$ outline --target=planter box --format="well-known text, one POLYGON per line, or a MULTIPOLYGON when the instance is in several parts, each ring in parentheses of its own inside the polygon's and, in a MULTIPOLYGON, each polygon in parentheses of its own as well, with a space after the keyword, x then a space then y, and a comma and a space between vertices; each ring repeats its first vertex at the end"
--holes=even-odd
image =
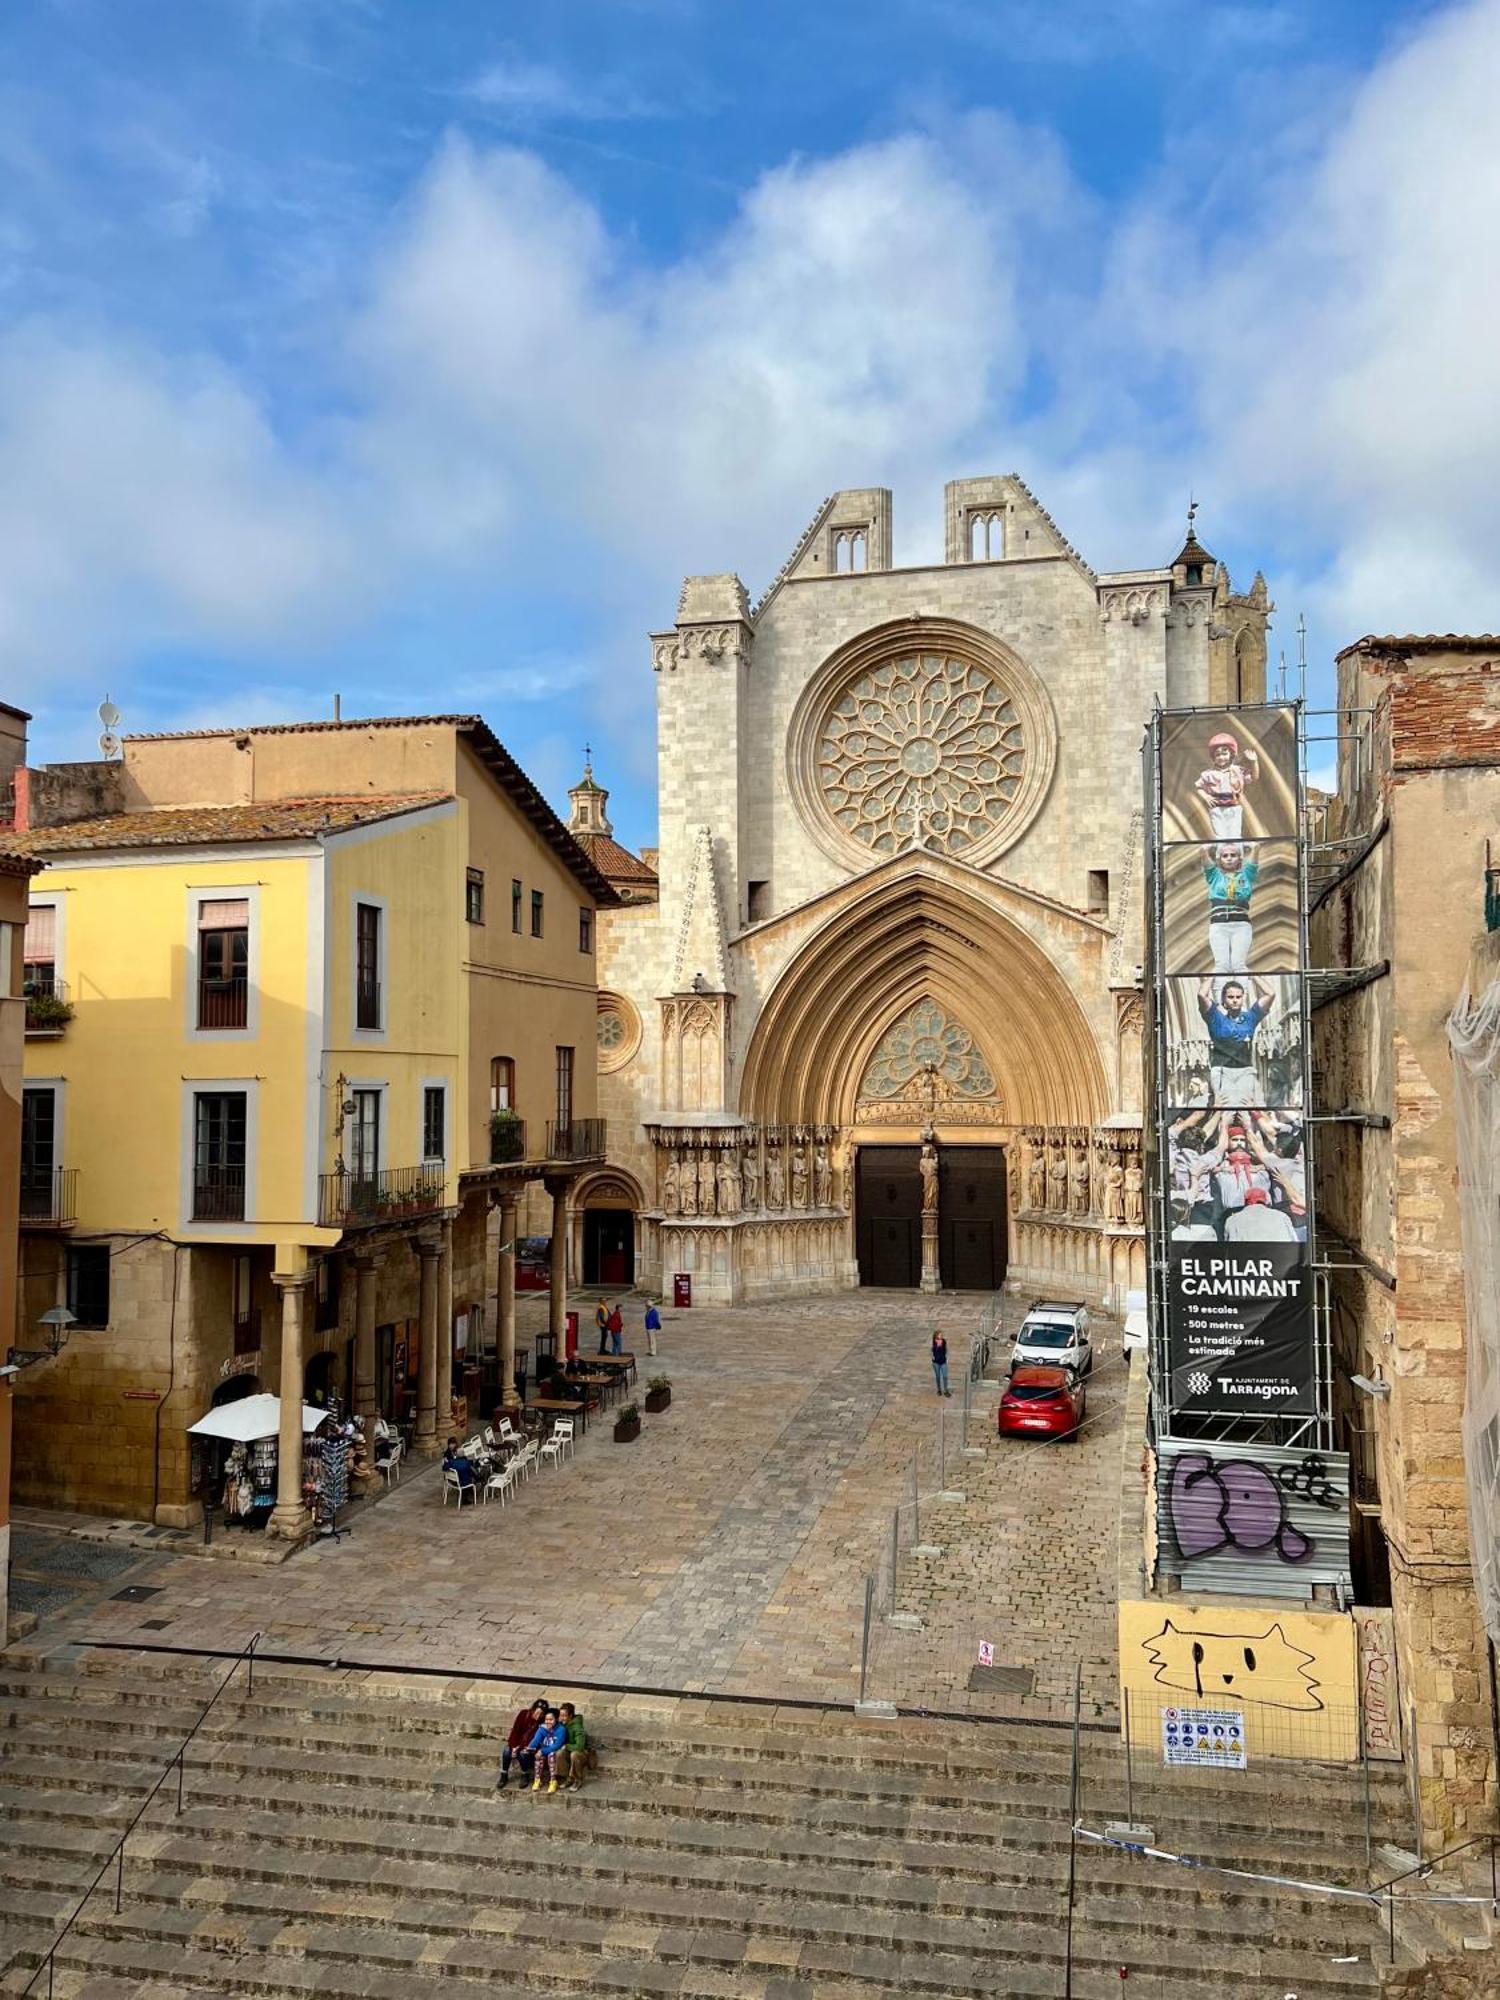
POLYGON ((641 1423, 638 1417, 633 1419, 616 1421, 613 1430, 614 1440, 619 1443, 629 1443, 638 1439, 641 1431, 641 1423))
POLYGON ((658 1391, 648 1390, 644 1400, 644 1406, 647 1413, 656 1414, 668 1408, 672 1399, 671 1388, 658 1391))

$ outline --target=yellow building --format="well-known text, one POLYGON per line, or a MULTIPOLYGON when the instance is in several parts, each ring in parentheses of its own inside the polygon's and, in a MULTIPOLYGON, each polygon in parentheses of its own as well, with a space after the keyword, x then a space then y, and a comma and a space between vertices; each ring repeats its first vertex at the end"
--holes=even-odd
MULTIPOLYGON (((23 1313, 64 1303, 75 1316, 74 1336, 56 1360, 31 1368, 18 1389, 16 1479, 20 1497, 183 1524, 196 1517, 212 1469, 186 1428, 217 1401, 296 1380, 300 1396, 339 1395, 361 1415, 413 1416, 417 1449, 434 1450, 448 1430, 450 1393, 514 1394, 514 1246, 529 1224, 565 1243, 569 1187, 604 1151, 595 1105, 594 909, 614 894, 479 718, 440 717, 127 739, 121 762, 25 772, 17 792, 18 841, 49 866, 24 949, 34 1019, 28 1026, 22 1145, 23 1313), (485 1253, 490 1208, 496 1208, 496 1251, 485 1253)), ((285 1451, 273 1528, 304 1532, 298 1451, 285 1451)), ((553 1332, 562 1332, 566 1260, 552 1265, 553 1332)))

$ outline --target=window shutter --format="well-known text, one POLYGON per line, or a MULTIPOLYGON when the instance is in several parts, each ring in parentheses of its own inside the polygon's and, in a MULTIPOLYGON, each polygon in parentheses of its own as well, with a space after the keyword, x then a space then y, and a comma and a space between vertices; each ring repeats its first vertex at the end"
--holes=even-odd
POLYGON ((247 899, 232 900, 202 900, 199 905, 199 930, 247 929, 249 925, 249 904, 247 899))

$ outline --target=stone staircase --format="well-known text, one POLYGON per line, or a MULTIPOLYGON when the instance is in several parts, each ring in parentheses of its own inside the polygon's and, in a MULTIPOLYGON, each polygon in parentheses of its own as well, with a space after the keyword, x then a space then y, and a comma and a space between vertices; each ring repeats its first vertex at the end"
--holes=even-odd
MULTIPOLYGON (((508 1685, 258 1665, 252 1695, 241 1671, 189 1751, 182 1815, 170 1780, 130 1839, 119 1916, 110 1872, 57 1956, 56 2000, 182 2000, 188 1995, 397 2000, 626 1994, 700 2000, 895 2000, 895 1996, 1034 1996, 1063 1994, 1070 1734, 1041 1726, 858 1721, 852 1716, 681 1699, 578 1697, 603 1744, 602 1768, 579 1795, 493 1791, 497 1746, 523 1691, 508 1685)), ((17 1993, 224 1671, 144 1654, 25 1655, 0 1659, 0 1992, 17 1993)), ((1321 2000, 1376 1990, 1380 1925, 1372 1910, 1081 1846, 1074 1928, 1074 1994, 1151 2000, 1321 2000)), ((1347 1879, 1354 1837, 1347 1779, 1304 1770, 1290 1783, 1251 1771, 1227 1788, 1173 1795, 1173 1833, 1183 1851, 1323 1880, 1347 1879)), ((1085 1736, 1085 1798, 1117 1790, 1119 1753, 1111 1737, 1085 1736)))

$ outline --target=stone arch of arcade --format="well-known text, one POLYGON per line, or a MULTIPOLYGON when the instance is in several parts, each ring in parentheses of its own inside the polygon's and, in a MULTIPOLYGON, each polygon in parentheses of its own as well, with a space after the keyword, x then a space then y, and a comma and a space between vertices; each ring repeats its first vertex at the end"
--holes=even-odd
POLYGON ((836 915, 806 942, 777 980, 760 1012, 745 1059, 740 1097, 741 1111, 762 1124, 853 1125, 858 1089, 866 1067, 892 1022, 922 998, 932 998, 976 1037, 993 1069, 997 1087, 996 1124, 1093 1126, 1110 1110, 1106 1073, 1095 1036, 1063 972, 1035 939, 963 881, 930 868, 879 883, 836 915))

